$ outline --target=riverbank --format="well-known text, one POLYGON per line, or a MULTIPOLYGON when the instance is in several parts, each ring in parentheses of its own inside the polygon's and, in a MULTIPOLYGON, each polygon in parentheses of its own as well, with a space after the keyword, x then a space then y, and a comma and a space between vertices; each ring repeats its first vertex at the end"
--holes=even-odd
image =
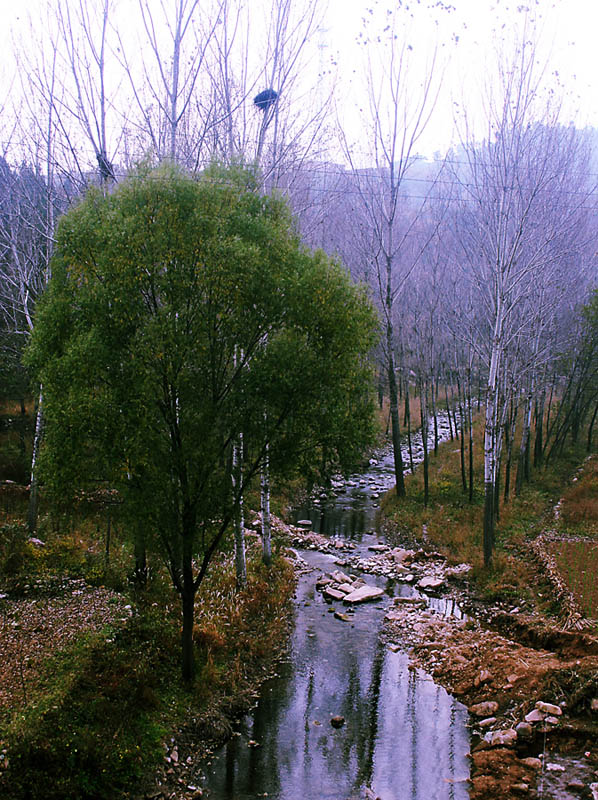
MULTIPOLYGON (((470 710, 471 760, 470 799, 531 797, 558 798, 592 798, 598 782, 598 637, 587 631, 565 631, 541 613, 524 614, 514 606, 507 613, 494 603, 481 601, 465 565, 452 565, 437 552, 394 547, 385 544, 371 545, 369 558, 353 556, 351 542, 334 541, 313 532, 290 529, 290 539, 295 546, 336 554, 334 564, 348 572, 353 570, 367 579, 369 575, 409 584, 416 590, 412 595, 395 597, 386 613, 385 642, 390 649, 408 652, 413 670, 422 669, 470 710), (454 613, 457 608, 468 614, 454 613)), ((342 600, 345 575, 338 570, 317 583, 329 598, 342 600)), ((347 617, 341 612, 334 612, 341 621, 347 617)))
MULTIPOLYGON (((468 707, 471 715, 472 743, 472 800, 535 796, 542 779, 551 770, 552 752, 567 753, 583 764, 581 783, 578 774, 567 774, 566 768, 555 770, 575 797, 590 797, 590 785, 598 781, 598 710, 597 706, 598 638, 587 634, 564 632, 534 616, 500 613, 483 623, 471 618, 461 621, 402 604, 387 613, 387 641, 408 647, 413 664, 431 674, 434 679, 468 707)), ((570 795, 562 793, 544 796, 564 798, 570 795)))
POLYGON ((197 649, 198 677, 191 692, 180 683, 178 600, 164 579, 154 578, 146 592, 115 591, 91 585, 84 579, 35 578, 2 593, 0 623, 3 648, 0 706, 0 794, 8 800, 24 798, 51 800, 74 798, 189 798, 197 795, 195 772, 208 751, 231 735, 231 724, 253 704, 259 685, 272 673, 286 646, 295 578, 292 567, 279 555, 269 572, 262 564, 254 536, 248 538, 248 589, 237 593, 231 560, 225 557, 215 564, 198 603, 194 636, 197 649))
POLYGON ((595 562, 598 534, 595 493, 598 472, 595 460, 575 450, 534 477, 517 498, 501 503, 493 568, 483 568, 481 541, 483 496, 474 490, 473 504, 468 503, 459 479, 458 450, 447 443, 431 465, 429 506, 423 507, 420 475, 408 478, 407 499, 395 499, 390 492, 383 500, 380 521, 387 542, 396 547, 412 546, 438 550, 452 565, 465 560, 472 568, 437 591, 453 596, 468 615, 466 621, 440 616, 416 605, 398 604, 387 615, 388 643, 408 647, 414 668, 422 668, 470 709, 472 736, 470 797, 479 800, 496 797, 593 798, 598 796, 598 610, 595 598, 595 562))

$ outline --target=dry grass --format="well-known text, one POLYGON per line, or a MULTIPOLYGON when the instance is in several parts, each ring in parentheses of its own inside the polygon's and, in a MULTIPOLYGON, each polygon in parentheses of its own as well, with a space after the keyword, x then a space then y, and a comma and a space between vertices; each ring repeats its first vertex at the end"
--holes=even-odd
POLYGON ((414 474, 405 476, 407 497, 399 501, 391 490, 382 500, 382 509, 401 532, 419 540, 425 540, 455 562, 464 561, 474 564, 481 564, 481 529, 483 510, 481 448, 481 435, 477 430, 474 442, 474 496, 472 505, 468 501, 468 493, 464 493, 461 482, 460 449, 458 440, 449 441, 440 446, 437 455, 431 454, 429 462, 429 506, 424 506, 424 482, 423 467, 419 467, 414 474))
POLYGON ((580 474, 563 495, 561 506, 561 517, 564 525, 570 528, 580 526, 586 532, 593 532, 598 535, 598 459, 593 458, 585 464, 580 474))
POLYGON ((566 489, 559 503, 560 508, 557 529, 563 534, 563 538, 550 543, 550 551, 555 558, 560 573, 585 615, 591 619, 598 619, 598 584, 595 579, 598 574, 598 458, 594 456, 586 461, 566 489))
POLYGON ((209 691, 214 692, 214 683, 233 695, 246 680, 248 670, 279 651, 281 643, 287 642, 288 617, 282 612, 292 595, 295 580, 293 568, 287 561, 278 558, 273 572, 261 564, 261 553, 257 545, 248 549, 248 586, 240 592, 236 588, 235 574, 230 562, 213 565, 198 594, 193 638, 202 653, 203 669, 198 685, 208 685, 209 691))
MULTIPOLYGON (((421 424, 421 404, 419 395, 417 395, 414 388, 410 386, 409 399, 409 406, 411 425, 411 429, 415 430, 419 428, 421 424)), ((383 431, 390 430, 390 420, 389 416, 390 410, 390 406, 388 397, 384 397, 382 409, 378 408, 378 419, 380 427, 383 431)), ((403 395, 399 400, 399 419, 402 432, 406 431, 405 412, 405 398, 403 395)), ((443 386, 439 392, 437 403, 437 409, 445 411, 446 407, 446 391, 443 386)), ((449 390, 449 398, 452 405, 453 399, 449 390)), ((431 413, 431 403, 427 412, 431 413)))
MULTIPOLYGON (((4 416, 15 417, 22 414, 20 401, 14 400, 7 400, 3 402, 0 402, 0 416, 4 416)), ((27 415, 33 415, 35 406, 35 401, 31 398, 25 400, 25 410, 27 415)))
POLYGON ((598 619, 598 583, 596 579, 598 572, 598 542, 566 540, 550 543, 550 551, 555 557, 560 573, 565 580, 569 589, 578 602, 585 616, 591 619, 598 619))
MULTIPOLYGON (((537 579, 529 559, 529 540, 539 534, 548 523, 550 511, 558 498, 564 484, 579 463, 580 453, 572 453, 540 472, 532 470, 532 482, 524 486, 520 497, 515 497, 513 492, 516 464, 511 467, 511 499, 505 504, 502 489, 495 535, 495 549, 491 569, 484 568, 482 546, 484 502, 483 469, 483 421, 479 415, 474 421, 474 485, 473 502, 469 503, 468 493, 462 489, 459 441, 446 442, 440 447, 437 455, 431 454, 429 465, 429 503, 424 507, 424 480, 421 466, 413 476, 406 476, 407 498, 399 499, 390 491, 383 500, 382 511, 387 519, 388 535, 399 541, 406 536, 440 551, 452 562, 467 562, 474 566, 474 576, 482 589, 490 598, 523 597, 533 594, 532 585, 537 579)), ((586 533, 595 490, 586 491, 581 480, 574 484, 567 507, 570 517, 573 510, 582 515, 586 533)), ((597 480, 597 470, 587 474, 586 481, 590 484, 597 480)))

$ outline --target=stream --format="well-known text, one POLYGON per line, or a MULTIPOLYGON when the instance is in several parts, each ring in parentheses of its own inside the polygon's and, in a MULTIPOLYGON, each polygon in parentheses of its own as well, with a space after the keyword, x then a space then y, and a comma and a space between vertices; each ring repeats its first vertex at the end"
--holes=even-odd
MULTIPOLYGON (((210 800, 252 800, 263 797, 279 800, 356 800, 362 798, 389 800, 465 800, 468 796, 469 763, 467 757, 470 745, 467 710, 421 670, 410 669, 407 652, 395 652, 385 644, 381 633, 389 596, 418 594, 408 585, 368 575, 366 581, 386 589, 380 602, 363 604, 348 612, 349 622, 334 617, 334 610, 347 611, 341 604, 328 602, 314 586, 318 575, 335 569, 335 556, 305 549, 299 553, 313 570, 300 576, 297 587, 295 623, 287 659, 280 667, 278 676, 263 684, 255 708, 242 720, 233 738, 216 753, 204 769, 203 789, 210 800), (330 723, 337 715, 345 719, 339 728, 330 723)), ((311 520, 314 531, 355 542, 355 555, 367 555, 367 548, 381 541, 374 529, 378 497, 394 484, 392 453, 387 451, 371 461, 368 472, 333 482, 332 492, 313 497, 308 504, 295 510, 294 519, 311 520)), ((461 615, 455 602, 426 597, 435 613, 461 615)), ((446 418, 439 418, 440 436, 445 439, 450 435, 446 418)), ((413 441, 414 460, 421 461, 421 441, 413 441)))

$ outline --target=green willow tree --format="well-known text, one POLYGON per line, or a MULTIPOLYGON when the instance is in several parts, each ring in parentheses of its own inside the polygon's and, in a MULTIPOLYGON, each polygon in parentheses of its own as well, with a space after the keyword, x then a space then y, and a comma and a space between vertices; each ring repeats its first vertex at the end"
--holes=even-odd
POLYGON ((368 354, 375 341, 376 314, 364 290, 351 282, 344 269, 321 252, 310 252, 297 240, 287 206, 277 197, 260 195, 251 172, 213 167, 194 180, 171 166, 141 170, 105 197, 95 190, 62 218, 58 228, 52 279, 39 309, 28 358, 45 388, 46 428, 40 466, 48 490, 59 496, 102 482, 118 490, 125 510, 162 552, 182 604, 182 674, 187 682, 194 678, 192 631, 196 593, 234 517, 236 504, 260 469, 267 449, 273 474, 320 460, 322 451, 339 467, 365 445, 372 433, 371 370, 368 354), (233 446, 242 431, 244 450, 243 472, 231 493, 230 468, 233 446))

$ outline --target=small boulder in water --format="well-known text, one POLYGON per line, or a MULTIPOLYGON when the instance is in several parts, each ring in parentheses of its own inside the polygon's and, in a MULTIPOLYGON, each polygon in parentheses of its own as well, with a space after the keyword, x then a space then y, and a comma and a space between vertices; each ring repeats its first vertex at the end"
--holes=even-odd
POLYGON ((344 597, 344 602, 350 604, 355 604, 379 598, 384 592, 382 588, 366 585, 360 587, 344 597))
POLYGON ((425 577, 418 582, 417 587, 425 591, 433 591, 438 589, 443 586, 444 580, 440 578, 429 576, 430 577, 425 577))

